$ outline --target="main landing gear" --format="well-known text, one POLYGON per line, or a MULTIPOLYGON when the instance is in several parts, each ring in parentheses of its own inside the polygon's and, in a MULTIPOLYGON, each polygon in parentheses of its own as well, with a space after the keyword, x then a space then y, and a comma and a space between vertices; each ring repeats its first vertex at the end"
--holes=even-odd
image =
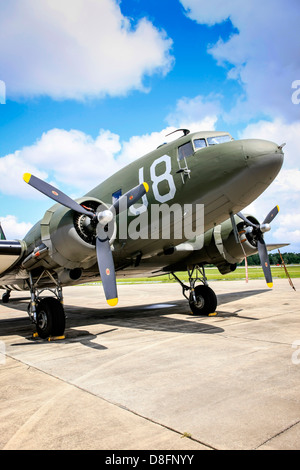
POLYGON ((189 282, 190 286, 185 285, 173 272, 171 273, 177 282, 181 285, 183 292, 184 297, 188 300, 191 309, 193 314, 207 316, 211 314, 215 313, 217 306, 217 299, 216 295, 212 289, 208 286, 207 279, 205 275, 204 267, 196 265, 190 270, 188 267, 187 270, 189 277, 189 282), (203 283, 201 285, 195 286, 197 280, 203 283), (185 293, 189 290, 189 296, 185 293))
POLYGON ((29 273, 29 284, 31 295, 31 300, 28 306, 28 313, 31 320, 36 326, 36 330, 39 337, 43 339, 46 339, 50 337, 59 337, 64 335, 65 327, 65 314, 63 306, 63 302, 62 289, 59 282, 57 281, 49 271, 45 270, 38 278, 35 282, 33 279, 31 273, 29 273), (39 289, 38 286, 40 281, 44 275, 47 275, 56 286, 52 289, 48 288, 44 289, 39 289), (53 293, 55 297, 46 297, 40 298, 40 295, 46 290, 47 290, 53 293))

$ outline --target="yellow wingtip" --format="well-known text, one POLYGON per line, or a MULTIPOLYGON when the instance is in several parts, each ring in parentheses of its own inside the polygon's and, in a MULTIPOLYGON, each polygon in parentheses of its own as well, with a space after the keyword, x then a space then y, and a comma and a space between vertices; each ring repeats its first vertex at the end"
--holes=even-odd
POLYGON ((117 305, 118 303, 118 298, 113 298, 115 299, 108 299, 107 302, 111 307, 113 307, 117 305))
POLYGON ((145 181, 143 184, 146 191, 147 193, 149 190, 149 186, 145 181))
POLYGON ((27 183, 29 183, 30 179, 32 175, 29 173, 24 173, 23 178, 23 180, 27 183))
POLYGON ((273 282, 271 283, 267 283, 267 285, 270 289, 273 288, 273 282))
POLYGON ((278 205, 277 206, 278 211, 279 213, 280 209, 278 205))

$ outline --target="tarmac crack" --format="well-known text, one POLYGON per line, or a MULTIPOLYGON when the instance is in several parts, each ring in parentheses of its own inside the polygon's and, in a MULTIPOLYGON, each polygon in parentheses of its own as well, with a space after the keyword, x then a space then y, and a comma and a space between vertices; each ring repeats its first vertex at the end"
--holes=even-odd
MULTIPOLYGON (((55 379, 61 382, 99 399, 113 406, 114 406, 156 425, 175 433, 185 439, 184 432, 178 431, 178 430, 139 413, 119 403, 107 399, 102 396, 84 388, 73 382, 67 381, 49 372, 47 372, 33 365, 29 365, 30 368, 55 379)), ((21 426, 5 445, 4 449, 16 439, 23 434, 25 429, 31 428, 41 416, 45 415, 47 411, 55 399, 60 395, 62 396, 68 393, 68 391, 62 390, 48 400, 21 426)), ((211 450, 219 450, 213 446, 191 436, 187 438, 211 450)), ((24 365, 28 365, 28 364, 7 354, 8 357, 24 365)))
POLYGON ((298 420, 298 421, 288 426, 283 430, 279 432, 273 436, 269 438, 265 441, 255 448, 254 449, 254 450, 258 450, 258 449, 274 439, 278 437, 294 427, 300 423, 300 420, 298 420))

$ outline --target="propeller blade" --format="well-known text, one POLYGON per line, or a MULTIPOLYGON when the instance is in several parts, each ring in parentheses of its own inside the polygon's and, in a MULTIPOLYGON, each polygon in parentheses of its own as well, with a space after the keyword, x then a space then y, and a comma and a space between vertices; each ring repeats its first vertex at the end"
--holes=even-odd
POLYGON ((99 270, 104 291, 107 302, 110 306, 116 306, 118 302, 118 296, 117 291, 115 271, 113 257, 108 237, 104 238, 97 236, 96 239, 96 248, 98 264, 99 270))
POLYGON ((75 201, 61 191, 54 187, 48 183, 29 173, 25 173, 23 176, 24 181, 28 184, 47 196, 53 200, 77 212, 90 217, 94 219, 95 215, 93 212, 89 211, 80 205, 75 201))
POLYGON ((261 264, 268 287, 271 288, 273 287, 273 283, 271 271, 267 249, 264 241, 262 237, 260 237, 257 242, 258 253, 259 255, 261 264))
POLYGON ((117 215, 127 209, 134 204, 140 199, 148 192, 149 188, 148 184, 144 182, 129 191, 122 196, 111 206, 110 210, 114 209, 116 215, 117 215))
POLYGON ((259 227, 258 226, 245 217, 241 212, 238 212, 237 215, 239 217, 243 220, 246 224, 255 228, 259 227))
POLYGON ((279 207, 277 204, 270 212, 266 217, 263 223, 264 224, 270 224, 275 217, 276 217, 279 212, 279 207))

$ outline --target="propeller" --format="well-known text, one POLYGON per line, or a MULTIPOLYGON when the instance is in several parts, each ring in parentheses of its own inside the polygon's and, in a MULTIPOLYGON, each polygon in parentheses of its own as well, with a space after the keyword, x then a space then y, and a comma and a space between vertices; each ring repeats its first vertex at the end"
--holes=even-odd
POLYGON ((247 233, 257 245, 258 252, 261 264, 268 287, 271 288, 273 287, 273 283, 267 248, 262 234, 271 230, 270 224, 279 212, 279 207, 278 205, 273 208, 265 218, 262 224, 256 224, 251 221, 240 212, 236 215, 243 220, 248 227, 247 233))
POLYGON ((107 303, 111 306, 117 305, 118 301, 115 270, 112 252, 106 226, 113 220, 114 216, 126 210, 134 204, 148 192, 149 188, 148 184, 144 182, 127 192, 112 204, 110 208, 96 212, 90 210, 79 204, 61 191, 48 183, 29 173, 25 173, 23 176, 24 181, 28 184, 55 201, 76 212, 89 217, 93 222, 97 224, 96 229, 96 251, 99 270, 107 303))

